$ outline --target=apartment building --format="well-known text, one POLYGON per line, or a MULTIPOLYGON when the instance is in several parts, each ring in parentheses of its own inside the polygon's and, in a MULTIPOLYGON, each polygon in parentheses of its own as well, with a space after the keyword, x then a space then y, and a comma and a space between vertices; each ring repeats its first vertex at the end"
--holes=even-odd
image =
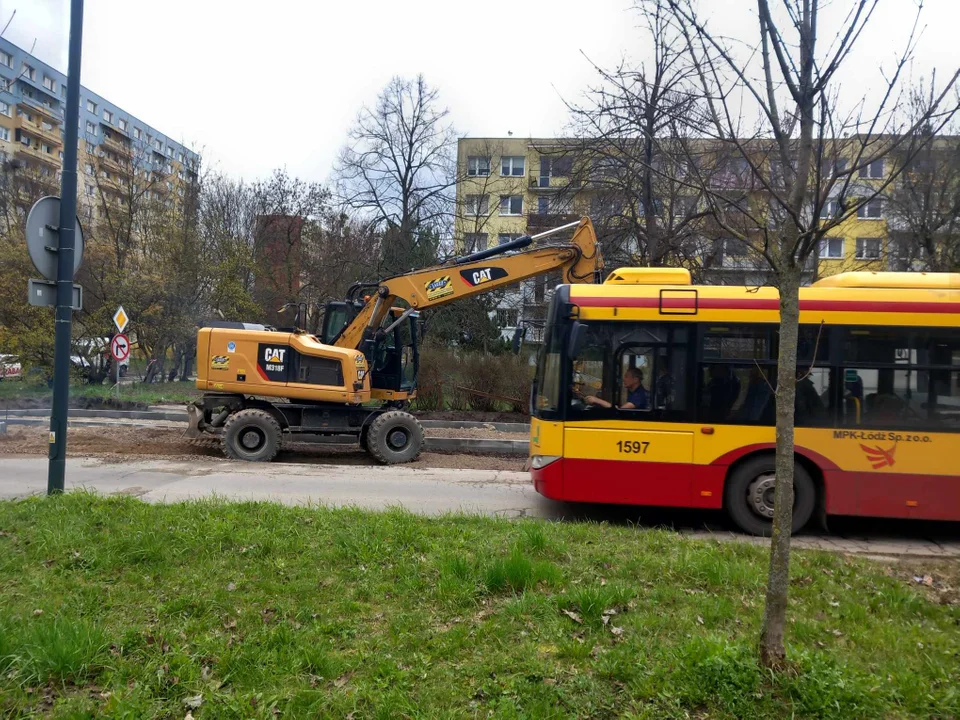
MULTIPOLYGON (((197 178, 201 156, 86 87, 81 87, 78 147, 78 190, 81 216, 94 217, 94 208, 105 203, 128 204, 132 191, 137 190, 138 196, 172 208, 181 202, 197 178)), ((64 112, 66 101, 66 75, 0 37, 0 161, 4 173, 15 172, 19 180, 33 183, 41 194, 59 194, 64 142, 64 112)))
MULTIPOLYGON (((479 250, 590 215, 604 246, 609 217, 622 212, 622 207, 611 212, 611 194, 605 192, 603 157, 592 159, 593 168, 578 168, 576 151, 569 151, 573 141, 556 138, 500 138, 461 138, 458 149, 457 211, 455 225, 455 246, 459 252, 479 250)), ((909 269, 895 265, 895 244, 891 243, 886 201, 879 199, 868 204, 832 231, 807 269, 807 279, 852 270, 909 269)), ((664 264, 679 262, 695 266, 699 281, 714 284, 765 284, 770 276, 766 263, 706 218, 685 241, 682 258, 675 255, 663 259, 664 264)), ((506 295, 497 310, 497 319, 506 338, 519 324, 528 327, 528 338, 537 341, 554 278, 526 282, 506 295)), ((671 185, 666 180, 655 203, 660 221, 674 230, 698 210, 698 201, 681 182, 671 185)), ((715 156, 707 164, 712 163, 710 185, 721 190, 742 189, 744 198, 757 190, 743 158, 722 159, 715 156)), ((891 160, 878 160, 856 171, 850 181, 856 186, 877 186, 889 175, 891 160)), ((615 259, 606 251, 608 263, 642 263, 645 249, 627 244, 618 245, 615 259)), ((837 212, 837 200, 830 200, 820 213, 826 218, 837 212)), ((622 204, 625 186, 615 188, 622 204)), ((674 173, 663 171, 663 178, 683 172, 680 167, 674 173)), ((844 170, 846 160, 837 160, 837 169, 844 170)))

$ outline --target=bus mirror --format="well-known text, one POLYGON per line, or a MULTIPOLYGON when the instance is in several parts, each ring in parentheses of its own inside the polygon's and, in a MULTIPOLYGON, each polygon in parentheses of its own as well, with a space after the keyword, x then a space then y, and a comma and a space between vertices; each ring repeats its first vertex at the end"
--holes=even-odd
POLYGON ((582 350, 586 340, 587 330, 587 326, 579 321, 575 321, 572 325, 568 346, 568 355, 572 358, 576 358, 582 350))

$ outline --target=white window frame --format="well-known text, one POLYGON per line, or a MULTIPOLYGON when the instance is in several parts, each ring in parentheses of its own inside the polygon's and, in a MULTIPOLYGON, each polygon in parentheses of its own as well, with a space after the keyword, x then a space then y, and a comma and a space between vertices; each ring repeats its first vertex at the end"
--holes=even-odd
POLYGON ((88 98, 86 102, 86 107, 87 111, 93 114, 96 114, 98 109, 97 103, 96 103, 88 98))
POLYGON ((128 128, 128 122, 125 118, 120 118, 117 123, 120 130, 126 132, 128 128))
POLYGON ((523 215, 523 195, 502 195, 500 198, 500 209, 499 214, 502 216, 510 216, 514 217, 523 215), (513 201, 518 199, 520 204, 519 211, 513 212, 513 201))
POLYGON ((883 218, 883 205, 882 200, 878 198, 875 198, 857 208, 857 217, 860 219, 875 220, 883 218), (871 209, 877 213, 875 214, 871 214, 871 209))
POLYGON ((498 233, 498 245, 502 245, 506 243, 511 242, 518 239, 524 235, 521 233, 498 233))
POLYGON ((467 194, 464 199, 465 213, 468 216, 485 216, 489 214, 489 195, 485 194, 467 194))
POLYGON ((4 126, 0 126, 0 141, 10 142, 10 130, 4 126))
POLYGON ((477 232, 475 233, 466 233, 464 236, 464 248, 466 252, 475 252, 485 250, 489 247, 489 238, 488 233, 482 232, 477 232))
POLYGON ((523 177, 525 173, 525 156, 502 156, 501 161, 501 176, 506 177, 523 177), (519 169, 517 166, 519 163, 519 169))
POLYGON ((153 148, 158 151, 162 153, 163 145, 162 141, 159 139, 154 139, 153 144, 153 148))
POLYGON ((14 67, 13 62, 13 55, 4 51, 0 51, 0 64, 12 69, 14 67))
POLYGON ((108 109, 104 107, 103 114, 103 120, 109 123, 113 123, 113 112, 108 109))
POLYGON ((831 219, 836 217, 839 209, 839 201, 835 200, 827 200, 820 209, 820 219, 831 219))
POLYGON ((1 101, 0 101, 0 115, 4 115, 8 117, 12 117, 11 110, 11 104, 1 101))
POLYGON ((97 125, 91 121, 87 120, 85 127, 85 132, 90 135, 97 136, 98 134, 97 125))
POLYGON ((488 177, 490 174, 490 170, 491 158, 488 156, 468 156, 467 161, 468 176, 473 177, 488 177), (481 172, 484 168, 483 165, 485 165, 485 172, 481 172))
POLYGON ((133 129, 133 137, 138 140, 140 140, 142 136, 142 132, 140 128, 135 126, 133 129))
POLYGON ((43 86, 47 89, 52 92, 56 92, 56 81, 51 76, 44 75, 43 80, 43 86))
POLYGON ((856 238, 855 260, 880 260, 882 257, 882 246, 880 238, 868 237, 856 238), (877 253, 874 257, 866 254, 867 242, 876 243, 877 253))
POLYGON ((884 159, 879 159, 873 161, 867 165, 860 168, 858 172, 860 178, 879 179, 884 177, 884 159), (874 173, 877 168, 879 168, 879 174, 874 173))
POLYGON ((23 63, 22 71, 22 75, 26 77, 31 81, 36 82, 36 69, 26 63, 23 63))
POLYGON ((502 328, 514 328, 518 325, 520 317, 519 308, 496 308, 497 322, 498 326, 502 328))
POLYGON ((837 237, 826 237, 821 240, 820 243, 818 255, 820 259, 842 259, 844 256, 844 239, 837 237), (838 242, 839 244, 839 254, 831 254, 831 243, 838 242))

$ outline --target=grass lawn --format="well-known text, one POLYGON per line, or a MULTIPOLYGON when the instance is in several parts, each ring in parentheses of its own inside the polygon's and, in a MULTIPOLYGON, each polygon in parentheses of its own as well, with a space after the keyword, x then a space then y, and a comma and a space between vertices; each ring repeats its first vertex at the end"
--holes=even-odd
POLYGON ((822 553, 794 554, 789 631, 791 671, 772 677, 757 666, 755 647, 762 607, 767 552, 747 544, 692 541, 665 530, 456 517, 428 520, 398 510, 384 513, 209 502, 165 506, 70 492, 67 496, 0 503, 0 716, 168 718, 380 717, 431 718, 477 717, 786 718, 948 718, 960 716, 960 607, 879 564, 822 553))
MULTIPOLYGON (((123 402, 141 403, 152 405, 167 403, 186 404, 200 397, 201 393, 193 381, 146 384, 137 383, 121 385, 119 399, 123 402)), ((0 382, 0 408, 6 400, 28 399, 42 400, 52 401, 52 390, 45 385, 19 381, 0 382)), ((77 384, 71 385, 70 393, 72 401, 105 399, 110 401, 117 399, 117 393, 109 381, 101 385, 77 384)))

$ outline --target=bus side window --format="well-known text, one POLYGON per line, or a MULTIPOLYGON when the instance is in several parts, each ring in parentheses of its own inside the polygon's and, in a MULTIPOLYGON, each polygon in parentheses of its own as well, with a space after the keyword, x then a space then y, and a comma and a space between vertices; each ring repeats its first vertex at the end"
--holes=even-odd
POLYGON ((651 379, 653 367, 653 351, 642 351, 638 353, 626 353, 621 356, 621 382, 618 406, 621 410, 634 411, 650 411, 651 379))

